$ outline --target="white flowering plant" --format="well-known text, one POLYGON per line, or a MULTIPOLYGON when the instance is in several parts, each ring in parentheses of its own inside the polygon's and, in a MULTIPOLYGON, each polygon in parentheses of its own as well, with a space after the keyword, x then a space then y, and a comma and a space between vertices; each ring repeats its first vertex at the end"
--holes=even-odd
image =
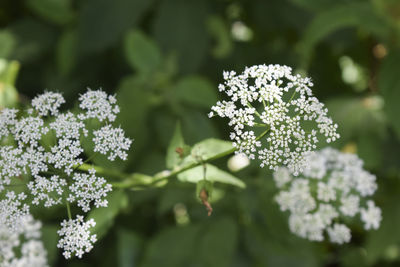
POLYGON ((78 214, 74 220, 71 213, 71 205, 76 205, 84 215, 94 208, 107 207, 107 194, 113 189, 107 180, 97 174, 95 168, 81 169, 84 164, 90 163, 92 158, 99 154, 105 155, 111 162, 118 158, 125 160, 132 141, 124 135, 124 131, 120 128, 112 126, 119 111, 115 96, 106 94, 103 90, 89 90, 80 96, 79 112, 75 113, 68 111, 64 112, 60 110, 65 101, 61 93, 47 92, 34 98, 30 107, 25 111, 4 108, 1 112, 0 119, 1 156, 0 165, 1 176, 0 181, 0 191, 5 197, 1 202, 1 214, 0 219, 2 226, 12 232, 18 233, 23 230, 26 216, 30 216, 29 210, 31 205, 49 207, 60 205, 66 205, 68 218, 61 223, 59 247, 64 250, 64 255, 67 259, 74 255, 80 257, 85 253, 90 251, 96 239, 96 234, 90 235, 89 229, 95 225, 94 219, 85 221, 83 216, 78 214), (92 136, 93 151, 85 151, 81 141, 92 136), (27 190, 20 193, 13 192, 15 187, 19 189, 25 185, 27 190), (94 129, 93 125, 98 125, 98 129, 94 129))
POLYGON ((363 162, 355 154, 343 153, 331 148, 325 148, 308 156, 308 166, 296 178, 287 167, 281 167, 276 170, 273 176, 276 184, 280 191, 275 198, 281 210, 290 212, 289 221, 290 231, 299 236, 314 241, 325 241, 324 232, 325 230, 331 242, 341 244, 350 242, 351 236, 350 230, 345 224, 349 219, 358 215, 363 223, 365 230, 378 229, 382 218, 381 211, 369 197, 373 195, 377 188, 376 177, 363 169, 363 162))
POLYGON ((305 156, 315 149, 318 142, 317 133, 322 134, 325 140, 329 143, 340 137, 336 130, 337 126, 327 114, 328 110, 317 98, 313 96, 311 88, 313 84, 310 79, 295 75, 290 67, 278 65, 257 65, 245 69, 241 74, 231 71, 224 72, 224 83, 219 85, 219 90, 227 95, 228 100, 218 101, 209 114, 210 118, 216 115, 229 118, 229 125, 232 129, 230 136, 238 153, 243 153, 251 159, 258 158, 261 162, 261 167, 266 166, 273 170, 282 165, 291 169, 296 174, 303 169, 306 164, 304 160, 305 156), (261 128, 263 132, 260 136, 256 135, 256 128, 261 128))
MULTIPOLYGON (((113 211, 111 216, 102 216, 101 210, 107 209, 109 205, 118 210, 128 205, 124 190, 136 190, 165 186, 174 176, 181 182, 196 183, 196 197, 207 208, 209 217, 213 213, 212 201, 218 197, 218 190, 214 190, 214 182, 229 184, 244 189, 246 184, 230 172, 224 170, 211 162, 235 153, 228 166, 233 173, 244 168, 253 160, 258 160, 262 166, 273 170, 277 188, 281 191, 276 198, 282 211, 291 211, 289 222, 291 231, 304 238, 321 241, 325 229, 332 242, 341 244, 350 241, 350 229, 339 220, 343 217, 352 217, 359 213, 366 230, 379 228, 381 213, 372 200, 364 201, 365 197, 372 196, 376 189, 375 177, 362 169, 362 162, 354 155, 345 155, 335 150, 327 149, 316 152, 320 141, 332 142, 339 138, 338 127, 329 116, 327 108, 313 95, 311 79, 294 74, 290 67, 277 65, 257 65, 246 69, 240 74, 230 71, 224 73, 224 83, 219 86, 219 91, 225 92, 227 99, 219 101, 212 107, 208 117, 218 116, 229 120, 228 125, 231 129, 230 141, 213 138, 205 139, 192 146, 186 145, 179 122, 167 149, 166 169, 155 174, 125 173, 115 169, 111 169, 95 160, 98 156, 110 162, 117 160, 127 161, 132 140, 116 122, 120 110, 116 97, 101 90, 89 90, 79 96, 79 105, 74 110, 64 110, 65 98, 58 92, 46 92, 33 98, 30 106, 24 110, 5 108, 0 111, 0 192, 3 196, 0 202, 0 221, 4 230, 17 236, 24 232, 27 218, 32 219, 32 206, 66 207, 66 216, 58 218, 61 223, 57 232, 59 240, 57 245, 66 259, 79 258, 93 249, 95 242, 104 235, 104 230, 117 213, 113 211)), ((11 253, 5 252, 9 256, 0 256, 0 262, 11 262, 18 259, 11 253)), ((25 259, 29 262, 41 261, 45 254, 41 249, 37 254, 39 259, 25 259)), ((186 223, 188 219, 183 215, 179 222, 186 223)), ((10 245, 4 245, 0 251, 6 251, 10 245)))

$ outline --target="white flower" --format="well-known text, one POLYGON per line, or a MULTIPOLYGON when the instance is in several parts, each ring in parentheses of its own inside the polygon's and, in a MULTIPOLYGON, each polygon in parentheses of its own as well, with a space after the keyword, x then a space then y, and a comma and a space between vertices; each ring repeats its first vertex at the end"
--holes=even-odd
POLYGON ((75 255, 79 258, 81 258, 83 254, 89 252, 93 247, 93 243, 95 243, 97 239, 95 234, 92 236, 89 229, 95 226, 96 222, 92 219, 85 222, 83 216, 77 215, 76 219, 64 220, 61 224, 61 229, 57 232, 60 237, 57 247, 64 250, 63 254, 66 259, 72 258, 71 256, 75 255))
POLYGON ((0 138, 2 138, 8 136, 10 133, 10 126, 13 126, 17 122, 16 117, 16 115, 18 111, 17 109, 13 109, 5 108, 1 110, 0 117, 0 138))
POLYGON ((355 215, 359 212, 360 209, 359 208, 360 197, 355 195, 348 195, 346 196, 342 196, 341 201, 340 212, 343 213, 343 214, 351 217, 355 215))
POLYGON ((132 142, 130 139, 125 137, 124 132, 121 128, 112 128, 109 124, 94 132, 94 136, 93 141, 95 145, 94 151, 106 155, 108 154, 108 160, 114 161, 116 157, 118 157, 123 160, 126 160, 127 156, 126 150, 129 150, 130 146, 132 142))
POLYGON ((65 173, 69 175, 72 173, 74 166, 80 166, 83 162, 82 158, 78 157, 83 153, 83 149, 80 144, 80 141, 71 139, 64 138, 58 140, 58 145, 51 147, 51 153, 47 153, 48 161, 49 163, 53 164, 54 168, 60 169, 64 168, 65 173))
POLYGON ((94 201, 94 205, 96 208, 103 207, 107 207, 108 203, 106 199, 107 193, 111 191, 112 189, 110 184, 107 184, 107 182, 104 178, 95 176, 95 172, 94 168, 89 170, 89 175, 82 173, 75 173, 73 177, 73 183, 69 187, 70 194, 67 199, 70 203, 77 201, 77 205, 82 208, 83 212, 88 212, 90 209, 90 203, 94 201))
POLYGON ((4 185, 9 185, 11 181, 11 178, 15 177, 19 177, 23 173, 24 163, 20 159, 23 151, 19 148, 15 148, 11 146, 1 146, 0 149, 0 192, 4 189, 4 185))
POLYGON ((27 117, 23 118, 16 123, 14 128, 12 129, 12 133, 16 141, 18 141, 19 147, 23 147, 25 145, 37 146, 39 140, 43 137, 41 136, 48 132, 48 128, 44 127, 44 123, 42 119, 38 117, 27 117))
POLYGON ((287 168, 283 167, 278 167, 274 173, 273 176, 275 183, 278 188, 281 188, 286 184, 292 180, 292 176, 290 172, 287 168))
POLYGON ((77 117, 72 113, 70 112, 66 112, 68 113, 58 115, 54 122, 50 123, 50 128, 54 130, 55 130, 56 136, 56 137, 60 138, 75 139, 79 139, 81 135, 80 136, 81 130, 85 136, 87 135, 88 131, 85 127, 85 124, 81 121, 79 121, 77 117))
POLYGON ((30 147, 26 148, 26 151, 24 152, 19 160, 22 162, 25 167, 24 169, 24 173, 28 173, 27 167, 30 171, 30 174, 34 176, 35 175, 39 174, 40 172, 44 172, 48 171, 48 166, 46 163, 47 157, 44 148, 40 146, 34 147, 36 148, 30 147))
POLYGON ((373 201, 369 200, 367 203, 368 207, 367 209, 363 208, 361 210, 361 220, 365 223, 364 227, 366 230, 373 229, 378 229, 380 225, 381 219, 382 221, 381 209, 375 206, 375 204, 373 201))
POLYGON ((48 266, 47 261, 47 253, 42 242, 37 238, 40 238, 40 230, 41 226, 40 222, 33 220, 32 215, 26 215, 20 219, 20 228, 16 231, 10 231, 10 229, 4 225, 0 224, 0 266, 5 267, 44 267, 48 266))
POLYGON ((324 226, 329 225, 331 224, 332 220, 338 217, 339 215, 339 214, 333 206, 329 204, 322 204, 324 203, 320 204, 318 209, 315 214, 320 217, 322 222, 324 226))
POLYGON ((21 228, 22 218, 29 214, 29 206, 22 202, 26 197, 25 193, 16 194, 14 191, 7 191, 6 195, 4 199, 0 200, 0 225, 8 227, 10 231, 18 232, 21 228))
POLYGON ((347 243, 349 242, 351 238, 351 234, 350 229, 346 226, 342 224, 334 224, 333 227, 331 227, 327 228, 327 231, 330 238, 330 240, 332 243, 336 243, 340 244, 347 243))
POLYGON ((40 116, 54 115, 58 115, 59 109, 59 108, 65 101, 63 97, 60 93, 48 92, 46 92, 42 94, 37 96, 32 100, 32 104, 33 108, 37 111, 40 116))
POLYGON ((294 213, 290 215, 289 220, 289 227, 291 231, 302 238, 306 238, 313 241, 323 241, 323 231, 324 227, 323 223, 321 219, 318 215, 314 214, 302 214, 302 215, 294 213))
POLYGON ((306 160, 311 164, 295 177, 294 172, 288 168, 282 167, 275 171, 274 178, 276 185, 280 190, 275 199, 281 210, 290 212, 289 225, 292 232, 304 238, 315 241, 324 241, 323 232, 327 232, 332 242, 341 244, 350 241, 351 236, 350 231, 345 225, 337 224, 332 225, 333 220, 340 220, 346 217, 352 217, 361 212, 361 219, 365 224, 365 230, 378 229, 381 219, 381 210, 377 208, 372 200, 367 201, 368 209, 360 205, 361 199, 373 194, 377 188, 376 177, 363 169, 363 162, 357 156, 340 152, 329 147, 309 155, 306 160))
POLYGON ((119 108, 116 104, 116 98, 113 96, 109 96, 104 92, 100 90, 93 91, 89 89, 85 94, 81 95, 79 99, 81 102, 79 107, 87 112, 83 114, 80 114, 80 119, 96 118, 100 121, 107 120, 111 122, 115 120, 116 116, 119 112, 119 108))
POLYGON ((240 75, 233 72, 223 72, 225 83, 218 86, 219 90, 227 95, 228 101, 219 101, 211 108, 210 117, 217 115, 229 119, 229 124, 232 128, 230 135, 235 147, 238 149, 237 153, 244 153, 251 159, 258 157, 261 161, 261 166, 267 166, 273 170, 282 165, 286 166, 295 174, 302 171, 305 165, 304 158, 312 151, 316 149, 316 145, 319 141, 317 137, 318 132, 324 136, 327 142, 335 141, 340 136, 336 131, 337 127, 327 115, 327 109, 312 94, 311 88, 313 85, 310 79, 292 74, 291 67, 276 65, 257 65, 245 69, 240 75), (268 131, 265 137, 257 140, 256 136, 264 131, 268 131), (309 130, 305 124, 314 126, 309 130))
POLYGON ((32 203, 38 206, 41 201, 44 201, 44 207, 50 207, 54 205, 60 204, 62 201, 62 195, 64 191, 64 188, 67 184, 66 180, 61 178, 57 175, 53 175, 49 178, 39 176, 35 176, 34 181, 29 182, 27 186, 29 188, 31 193, 34 197, 32 203))
MULTIPOLYGON (((31 103, 32 107, 22 112, 15 109, 1 109, 0 114, 0 179, 0 232, 6 228, 11 232, 18 234, 27 215, 31 204, 49 207, 67 202, 74 203, 87 213, 92 207, 107 207, 107 193, 111 191, 111 186, 104 178, 95 176, 94 169, 89 170, 89 174, 81 173, 76 171, 86 171, 82 166, 84 162, 90 162, 97 152, 108 155, 108 159, 113 160, 117 157, 126 160, 130 146, 132 141, 124 136, 123 129, 111 127, 110 123, 115 120, 119 110, 114 96, 109 96, 101 90, 95 91, 91 90, 80 96, 80 108, 84 110, 77 114, 68 111, 64 113, 60 112, 60 107, 65 101, 60 93, 47 92, 34 98, 31 103), (83 148, 82 141, 87 141, 87 136, 94 136, 95 149, 89 144, 83 148), (28 196, 22 193, 26 184, 28 196), (95 118, 100 121, 86 120, 95 118)), ((73 254, 79 257, 92 248, 92 244, 95 240, 95 236, 91 236, 84 244, 80 242, 86 238, 84 231, 94 225, 94 221, 83 222, 83 216, 76 219, 63 223, 64 228, 59 231, 60 235, 64 237, 58 245, 65 248, 64 256, 69 257, 73 254), (82 230, 75 235, 64 230, 73 224, 82 230), (76 238, 76 245, 70 242, 70 236, 76 238)), ((20 258, 16 258, 13 251, 8 250, 7 261, 3 264, 2 260, 6 258, 2 253, 1 240, 0 236, 0 266, 44 266, 40 258, 35 258, 41 250, 40 244, 35 240, 29 241, 21 247, 19 252, 20 258)))
POLYGON ((335 190, 333 187, 322 182, 319 182, 318 185, 318 192, 317 197, 318 199, 323 201, 328 202, 332 200, 336 200, 336 195, 335 190))

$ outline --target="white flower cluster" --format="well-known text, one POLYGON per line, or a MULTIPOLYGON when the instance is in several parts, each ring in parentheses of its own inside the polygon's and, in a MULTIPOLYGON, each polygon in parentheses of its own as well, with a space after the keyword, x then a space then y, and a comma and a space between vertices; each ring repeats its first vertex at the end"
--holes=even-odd
POLYGON ((237 74, 233 71, 223 73, 225 83, 219 85, 219 90, 227 95, 228 99, 223 101, 218 101, 216 105, 212 107, 209 117, 215 116, 226 117, 230 120, 229 124, 234 130, 229 134, 238 152, 245 154, 251 159, 258 157, 261 161, 261 166, 268 166, 271 170, 283 165, 292 170, 294 174, 303 170, 305 156, 315 149, 318 141, 317 134, 324 136, 327 142, 335 141, 340 136, 336 131, 337 127, 327 115, 327 110, 312 93, 311 88, 313 84, 309 78, 303 78, 299 75, 293 75, 291 67, 276 65, 257 65, 245 69, 243 73, 237 74), (255 128, 261 129, 261 131, 268 130, 268 135, 258 140, 255 128))
POLYGON ((342 153, 332 148, 325 148, 307 156, 308 167, 301 172, 298 177, 294 177, 293 172, 285 167, 278 168, 274 173, 275 182, 280 191, 275 198, 281 210, 290 212, 289 223, 290 230, 295 234, 303 238, 315 241, 323 241, 325 229, 331 242, 341 244, 349 242, 351 238, 350 229, 341 222, 359 214, 366 230, 379 228, 380 222, 382 218, 381 211, 372 200, 366 200, 367 196, 372 196, 377 188, 376 177, 363 169, 363 161, 353 154, 342 153))
POLYGON ((67 199, 70 203, 77 201, 77 206, 81 207, 84 212, 88 212, 90 209, 90 204, 93 200, 95 208, 103 207, 107 207, 108 202, 105 198, 112 189, 110 184, 107 184, 107 181, 103 178, 94 176, 96 173, 94 169, 90 169, 89 172, 90 175, 82 173, 75 173, 73 177, 72 176, 73 181, 69 188, 70 193, 67 199))
MULTIPOLYGON (((0 267, 44 267, 48 266, 47 261, 47 253, 42 243, 39 239, 41 235, 40 233, 41 223, 37 221, 35 221, 31 215, 26 215, 20 218, 20 228, 16 231, 11 231, 6 225, 0 224, 0 267)), ((0 210, 0 215, 2 214, 0 210)))
POLYGON ((126 152, 129 148, 132 141, 124 136, 124 131, 120 128, 113 128, 109 125, 107 125, 98 130, 94 132, 94 137, 93 142, 94 140, 95 146, 94 151, 105 155, 109 154, 108 159, 113 162, 117 156, 118 157, 123 160, 126 160, 127 156, 126 152))
POLYGON ((4 199, 0 200, 0 225, 7 227, 10 231, 19 232, 21 228, 22 217, 23 218, 29 214, 29 206, 21 201, 26 200, 26 196, 23 192, 17 195, 14 191, 7 191, 6 195, 4 199))
POLYGON ((54 115, 52 116, 58 115, 59 109, 61 105, 65 103, 65 101, 61 94, 52 92, 44 92, 46 93, 40 95, 36 97, 32 100, 32 105, 33 107, 38 113, 41 116, 54 115))
POLYGON ((68 259, 74 254, 79 258, 81 258, 83 254, 89 252, 93 247, 93 245, 96 241, 96 235, 91 235, 89 229, 95 226, 96 222, 92 219, 85 222, 83 216, 78 215, 76 219, 64 220, 61 224, 62 228, 57 232, 61 237, 57 245, 58 248, 63 248, 64 250, 63 254, 66 259, 68 259))
MULTIPOLYGON (((78 170, 79 166, 83 164, 86 158, 90 158, 97 153, 106 155, 111 160, 118 158, 126 160, 132 141, 126 138, 122 129, 112 127, 111 123, 115 120, 119 110, 115 97, 111 96, 100 90, 89 90, 79 97, 81 110, 76 114, 69 112, 61 112, 60 107, 65 101, 61 94, 53 92, 47 92, 34 98, 32 102, 32 107, 25 112, 14 109, 4 109, 0 111, 0 176, 0 194, 4 194, 6 198, 0 201, 0 224, 8 227, 10 231, 17 231, 17 222, 24 216, 29 213, 29 205, 22 203, 27 195, 33 196, 31 204, 49 207, 67 202, 74 203, 85 212, 90 211, 91 207, 106 207, 108 203, 106 199, 107 195, 111 190, 111 186, 104 178, 97 176, 94 169, 90 169, 88 174, 78 170), (21 186, 21 182, 26 184, 28 191, 24 193, 16 194, 11 189, 21 186), (92 142, 93 151, 85 150, 81 143, 83 139, 92 142), (100 125, 94 129, 93 125, 100 125), (85 156, 85 152, 91 153, 85 156), (97 119, 97 123, 92 122, 97 119)), ((69 258, 74 252, 79 257, 89 248, 73 251, 79 246, 68 246, 63 249, 68 252, 69 258)), ((79 240, 68 240, 64 238, 63 245, 72 242, 81 242, 85 235, 79 235, 79 240)), ((82 215, 76 223, 84 224, 82 215)), ((86 225, 93 225, 92 221, 86 225)), ((94 238, 89 241, 94 243, 94 238)))
POLYGON ((104 92, 100 90, 95 91, 89 90, 88 92, 82 95, 79 99, 81 101, 80 105, 79 105, 81 109, 86 110, 86 113, 80 114, 79 118, 84 119, 95 118, 101 121, 107 120, 111 122, 115 120, 116 116, 119 112, 119 108, 116 104, 117 100, 114 96, 108 95, 104 92))

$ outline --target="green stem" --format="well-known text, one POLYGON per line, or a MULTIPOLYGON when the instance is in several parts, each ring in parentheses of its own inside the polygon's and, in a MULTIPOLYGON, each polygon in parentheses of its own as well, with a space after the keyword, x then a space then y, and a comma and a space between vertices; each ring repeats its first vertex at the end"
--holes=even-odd
POLYGON ((72 220, 71 212, 70 205, 68 201, 66 201, 66 204, 68 216, 69 220, 72 220))
MULTIPOLYGON (((177 168, 172 171, 167 173, 163 172, 162 171, 161 175, 156 175, 155 177, 155 181, 158 181, 157 182, 161 180, 170 178, 181 173, 185 171, 196 167, 202 164, 224 157, 233 153, 238 149, 234 147, 230 149, 222 152, 212 157, 202 161, 203 162, 195 162, 191 164, 178 168, 177 168)), ((267 129, 256 138, 256 140, 259 140, 267 134, 270 130, 271 129, 267 129)))
POLYGON ((256 116, 257 115, 260 119, 261 117, 261 116, 257 110, 248 102, 247 101, 247 106, 251 108, 254 108, 256 116))
POLYGON ((81 164, 75 167, 73 171, 74 171, 80 168, 80 167, 88 162, 93 159, 96 155, 96 153, 93 154, 88 158, 81 164))
POLYGON ((289 103, 290 103, 292 99, 293 99, 296 94, 296 90, 295 90, 292 95, 288 102, 289 103))
POLYGON ((76 168, 80 170, 86 172, 90 169, 95 169, 97 173, 105 176, 119 179, 123 179, 131 175, 129 174, 123 173, 119 171, 110 169, 102 168, 104 167, 84 163, 76 168))
MULTIPOLYGON (((231 154, 235 152, 238 148, 232 147, 232 148, 215 155, 205 160, 199 160, 188 165, 182 166, 176 168, 171 171, 167 170, 161 172, 153 176, 153 177, 141 174, 135 173, 127 174, 117 171, 103 168, 99 166, 93 166, 88 164, 84 164, 80 165, 78 170, 87 171, 91 168, 94 168, 98 174, 106 176, 120 179, 124 179, 122 182, 112 183, 112 186, 116 188, 129 188, 136 187, 141 185, 146 186, 151 186, 157 184, 161 181, 171 178, 185 171, 196 167, 201 165, 206 166, 205 164, 214 160, 222 158, 231 154)), ((267 129, 259 135, 256 139, 258 141, 268 133, 271 129, 267 129)))

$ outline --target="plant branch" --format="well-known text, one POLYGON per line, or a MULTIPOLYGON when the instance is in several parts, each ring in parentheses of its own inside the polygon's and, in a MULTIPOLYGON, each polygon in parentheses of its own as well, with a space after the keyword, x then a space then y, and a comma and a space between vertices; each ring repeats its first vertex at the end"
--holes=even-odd
MULTIPOLYGON (((92 168, 94 168, 98 174, 119 179, 125 179, 120 182, 111 183, 113 187, 122 188, 130 188, 144 186, 153 186, 165 180, 173 177, 183 172, 191 169, 201 165, 205 166, 206 163, 219 159, 234 153, 238 149, 235 147, 231 148, 204 160, 194 162, 186 165, 180 166, 172 170, 165 170, 156 174, 153 176, 149 176, 144 174, 134 173, 128 174, 124 173, 114 170, 106 169, 102 167, 88 164, 83 164, 77 168, 83 171, 87 171, 92 168)), ((259 135, 255 140, 259 140, 267 134, 271 129, 267 129, 259 135)))

